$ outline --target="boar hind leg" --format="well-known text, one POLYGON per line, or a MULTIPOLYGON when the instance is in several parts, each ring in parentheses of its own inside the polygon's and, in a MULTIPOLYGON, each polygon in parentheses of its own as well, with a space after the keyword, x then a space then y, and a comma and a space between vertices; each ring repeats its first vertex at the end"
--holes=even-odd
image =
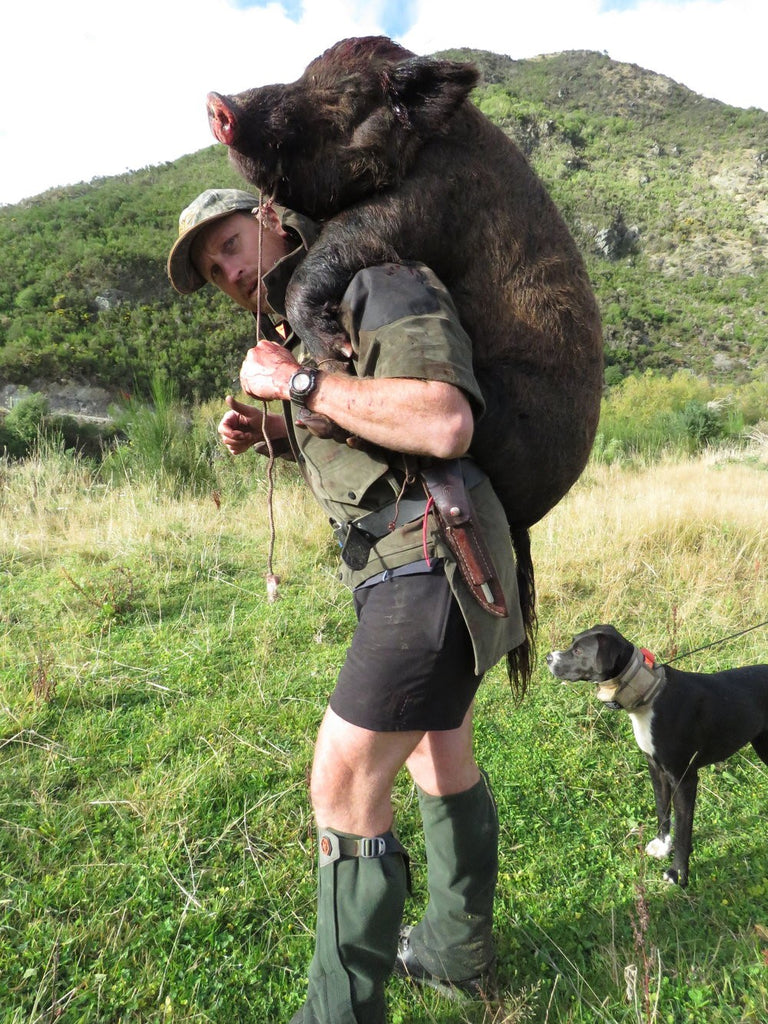
POLYGON ((338 295, 319 292, 316 281, 308 280, 298 281, 298 270, 294 275, 286 295, 286 310, 290 324, 300 338, 311 355, 318 363, 343 360, 344 344, 347 338, 337 319, 340 299, 345 289, 343 284, 338 295))
POLYGON ((350 282, 359 271, 366 267, 397 260, 396 253, 379 240, 372 241, 369 232, 357 227, 343 227, 337 222, 329 224, 293 275, 286 293, 286 310, 289 321, 315 360, 344 359, 344 346, 348 339, 338 320, 339 304, 350 282))

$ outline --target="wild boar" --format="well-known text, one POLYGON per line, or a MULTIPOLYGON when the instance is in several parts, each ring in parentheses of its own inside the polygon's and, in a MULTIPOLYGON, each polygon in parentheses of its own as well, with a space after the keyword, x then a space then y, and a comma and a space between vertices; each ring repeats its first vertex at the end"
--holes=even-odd
POLYGON ((585 466, 597 426, 602 382, 602 335, 598 309, 581 255, 562 218, 520 149, 467 98, 479 77, 471 64, 419 57, 384 36, 342 40, 311 62, 297 82, 252 89, 234 96, 208 95, 208 113, 215 136, 230 148, 232 160, 246 179, 266 196, 324 222, 322 233, 291 282, 288 299, 289 319, 312 352, 321 358, 333 354, 340 336, 335 308, 351 278, 363 266, 395 260, 419 260, 431 267, 450 290, 462 322, 473 341, 475 370, 488 407, 476 428, 471 452, 490 474, 513 528, 526 528, 538 520, 567 492, 585 466))

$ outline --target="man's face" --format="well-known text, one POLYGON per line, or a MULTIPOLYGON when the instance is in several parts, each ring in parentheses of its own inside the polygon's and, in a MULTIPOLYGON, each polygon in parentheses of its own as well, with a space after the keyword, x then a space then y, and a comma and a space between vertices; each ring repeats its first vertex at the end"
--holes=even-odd
MULTIPOLYGON (((192 262, 203 278, 224 292, 238 304, 249 311, 256 312, 258 297, 257 288, 262 275, 268 272, 280 258, 288 253, 296 243, 266 227, 262 229, 256 217, 247 213, 235 212, 203 229, 194 241, 191 252, 192 262), (258 259, 261 244, 261 274, 258 259)), ((267 309, 262 292, 262 309, 267 309)))

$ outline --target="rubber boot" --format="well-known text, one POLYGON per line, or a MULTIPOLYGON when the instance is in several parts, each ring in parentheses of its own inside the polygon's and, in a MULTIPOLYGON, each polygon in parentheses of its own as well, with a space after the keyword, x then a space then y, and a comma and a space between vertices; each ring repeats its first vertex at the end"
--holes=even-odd
POLYGON ((310 968, 306 1004, 292 1017, 291 1024, 386 1024, 385 984, 392 970, 397 952, 399 931, 408 885, 407 856, 392 832, 369 839, 324 829, 319 832, 318 904, 315 953, 310 968))
POLYGON ((474 995, 492 994, 495 954, 492 935, 493 907, 498 870, 498 816, 488 780, 484 775, 477 784, 464 792, 443 797, 432 796, 417 788, 425 835, 429 901, 423 920, 411 929, 403 929, 398 952, 397 973, 410 976, 414 981, 444 980, 474 995))

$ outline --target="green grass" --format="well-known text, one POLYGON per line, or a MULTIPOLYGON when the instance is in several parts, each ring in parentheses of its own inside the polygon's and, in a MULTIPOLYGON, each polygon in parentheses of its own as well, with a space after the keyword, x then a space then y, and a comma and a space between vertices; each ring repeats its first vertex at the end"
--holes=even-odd
MULTIPOLYGON (((84 465, 52 456, 2 468, 0 567, 0 1023, 127 1024, 137 1022, 286 1022, 301 1003, 312 946, 316 852, 306 783, 313 738, 354 624, 350 601, 335 578, 335 552, 319 515, 289 473, 278 484, 275 568, 282 576, 279 602, 268 603, 264 583, 267 531, 262 468, 248 456, 234 462, 240 479, 254 478, 253 489, 235 488, 229 459, 219 469, 219 492, 175 498, 137 481, 105 484, 84 465)), ((453 1004, 395 981, 389 986, 391 1024, 477 1024, 633 1022, 732 1024, 768 1020, 768 849, 764 840, 768 770, 749 750, 704 773, 696 819, 691 886, 685 892, 661 882, 662 865, 641 853, 654 828, 650 782, 627 718, 598 706, 589 686, 560 686, 539 660, 533 689, 521 707, 514 707, 501 668, 490 674, 478 698, 478 757, 493 779, 502 824, 501 867, 496 916, 503 1001, 492 1006, 453 1004)), ((596 465, 533 535, 540 596, 540 655, 594 621, 611 621, 663 657, 693 649, 768 618, 766 505, 768 476, 758 457, 733 466, 712 460, 636 471, 596 465)), ((406 912, 415 919, 426 899, 423 849, 415 794, 403 777, 396 792, 400 834, 412 854, 415 890, 406 912)), ((764 659, 765 628, 685 659, 685 667, 709 669, 764 659)))

